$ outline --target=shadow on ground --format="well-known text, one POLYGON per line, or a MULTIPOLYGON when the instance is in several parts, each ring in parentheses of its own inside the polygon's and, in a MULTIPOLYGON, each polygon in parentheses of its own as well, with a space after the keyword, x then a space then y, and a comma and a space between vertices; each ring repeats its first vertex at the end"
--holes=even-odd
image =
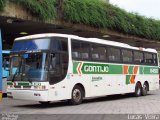
MULTIPOLYGON (((84 102, 81 104, 88 104, 96 102, 101 102, 112 101, 125 99, 132 98, 137 98, 132 94, 125 94, 123 95, 112 95, 100 97, 94 98, 88 98, 82 101, 84 102)), ((33 104, 21 105, 14 106, 12 107, 17 107, 24 108, 22 107, 29 108, 44 108, 42 109, 47 108, 58 107, 71 106, 67 100, 63 100, 65 101, 60 101, 52 102, 48 104, 43 104, 37 103, 39 104, 33 104)), ((150 95, 154 95, 152 94, 147 94, 150 95)), ((141 96, 144 97, 146 96, 141 96)))

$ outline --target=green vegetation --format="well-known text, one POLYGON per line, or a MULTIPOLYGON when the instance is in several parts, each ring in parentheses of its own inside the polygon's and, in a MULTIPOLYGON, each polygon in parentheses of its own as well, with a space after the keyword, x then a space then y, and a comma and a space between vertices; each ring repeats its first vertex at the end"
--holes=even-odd
POLYGON ((0 10, 1 12, 4 8, 6 4, 6 0, 0 0, 0 10))
POLYGON ((22 5, 27 8, 30 12, 37 16, 41 19, 44 20, 48 20, 55 19, 56 17, 56 10, 55 6, 56 4, 56 0, 10 0, 10 1, 18 3, 22 5))
POLYGON ((104 2, 96 0, 65 0, 64 7, 64 20, 69 21, 75 23, 81 23, 92 26, 102 28, 107 28, 113 30, 114 30, 127 34, 134 35, 145 38, 151 39, 155 39, 160 40, 160 21, 144 17, 137 14, 129 13, 124 10, 112 5, 104 3, 104 2))
MULTIPOLYGON (((106 3, 100 0, 64 0, 62 14, 62 19, 68 22, 84 24, 87 25, 100 28, 106 28, 117 31, 123 33, 127 35, 133 35, 144 38, 151 39, 160 40, 160 21, 149 18, 144 17, 134 13, 129 13, 124 10, 112 5, 106 3)), ((59 0, 9 0, 7 1, 13 2, 17 4, 17 3, 23 6, 34 15, 38 17, 42 20, 50 20, 57 19, 57 10, 58 12, 57 1, 59 0)), ((7 0, 0 0, 0 11, 2 11, 5 5, 7 0)))
POLYGON ((6 3, 6 1, 12 2, 18 4, 22 5, 23 6, 34 15, 38 17, 43 20, 52 20, 56 18, 56 0, 0 0, 0 11, 2 11, 3 10, 6 3))

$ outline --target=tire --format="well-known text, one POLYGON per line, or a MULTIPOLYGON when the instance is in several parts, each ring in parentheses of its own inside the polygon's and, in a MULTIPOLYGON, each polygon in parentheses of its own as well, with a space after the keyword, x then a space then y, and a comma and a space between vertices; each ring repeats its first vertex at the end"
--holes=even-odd
POLYGON ((140 83, 137 83, 135 89, 135 93, 133 94, 137 97, 140 97, 142 94, 142 87, 140 83))
POLYGON ((148 89, 148 84, 146 82, 143 84, 142 91, 142 95, 145 96, 147 95, 148 89))
POLYGON ((72 91, 72 97, 70 101, 69 100, 70 104, 74 105, 78 105, 81 104, 83 99, 84 95, 83 89, 79 86, 75 86, 72 91))

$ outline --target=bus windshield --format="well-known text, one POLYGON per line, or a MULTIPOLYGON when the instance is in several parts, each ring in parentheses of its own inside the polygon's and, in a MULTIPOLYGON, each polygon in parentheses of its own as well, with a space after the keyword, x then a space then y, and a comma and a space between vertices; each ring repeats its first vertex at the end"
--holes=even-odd
POLYGON ((46 81, 47 79, 47 75, 48 69, 47 71, 48 67, 47 69, 48 61, 48 56, 47 52, 42 52, 38 53, 28 53, 17 55, 13 55, 11 58, 11 63, 10 80, 15 81, 46 81), (16 68, 16 72, 12 72, 13 68, 16 68))
POLYGON ((22 40, 18 40, 14 42, 13 47, 11 51, 10 76, 9 80, 16 81, 35 81, 39 82, 44 81, 50 82, 50 84, 54 84, 64 79, 67 73, 68 65, 68 40, 67 38, 59 37, 48 37, 44 38, 39 38, 22 40))

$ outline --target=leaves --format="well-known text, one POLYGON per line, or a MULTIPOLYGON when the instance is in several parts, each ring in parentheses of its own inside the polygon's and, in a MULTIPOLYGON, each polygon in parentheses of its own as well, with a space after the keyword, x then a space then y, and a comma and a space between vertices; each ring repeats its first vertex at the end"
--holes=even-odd
POLYGON ((6 4, 6 0, 0 0, 0 10, 1 12, 4 8, 6 4))
POLYGON ((22 5, 28 9, 32 14, 38 16, 40 19, 45 20, 51 20, 56 18, 56 6, 55 8, 56 4, 56 0, 10 0, 11 2, 18 3, 22 5))
MULTIPOLYGON (((143 16, 141 16, 136 13, 129 13, 124 10, 119 8, 116 6, 110 4, 106 4, 106 3, 100 0, 64 0, 63 8, 62 19, 69 22, 83 24, 95 27, 102 28, 106 28, 126 34, 133 35, 144 38, 151 39, 160 40, 160 21, 149 18, 147 18, 143 16)), ((7 1, 13 2, 17 4, 19 4, 23 6, 34 15, 38 17, 42 20, 50 20, 57 19, 57 12, 58 0, 9 0, 7 1)), ((4 8, 7 0, 0 0, 0 10, 1 12, 4 8)))
POLYGON ((160 32, 158 32, 160 29, 160 21, 151 19, 152 18, 147 18, 143 16, 141 16, 135 13, 129 13, 124 10, 110 4, 107 4, 99 0, 65 0, 64 3, 64 20, 75 23, 81 23, 92 26, 100 28, 107 28, 113 30, 118 31, 125 34, 135 35, 144 38, 151 39, 160 40, 160 32))

